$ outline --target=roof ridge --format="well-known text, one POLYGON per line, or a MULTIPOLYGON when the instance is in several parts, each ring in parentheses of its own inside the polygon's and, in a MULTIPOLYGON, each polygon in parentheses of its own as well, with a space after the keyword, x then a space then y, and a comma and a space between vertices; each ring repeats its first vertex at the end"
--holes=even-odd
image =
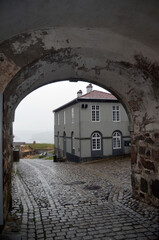
POLYGON ((108 96, 110 96, 116 98, 114 95, 108 92, 105 92, 97 90, 93 90, 89 92, 85 94, 84 94, 78 98, 83 98, 88 96, 88 98, 90 94, 91 96, 93 92, 95 92, 107 95, 108 96))
POLYGON ((92 90, 92 91, 74 99, 71 101, 70 101, 59 107, 54 110, 53 111, 55 112, 60 109, 62 109, 71 104, 71 105, 76 103, 81 100, 82 101, 83 101, 87 100, 85 101, 98 100, 96 101, 101 100, 116 100, 114 101, 118 100, 114 95, 108 92, 104 92, 96 90, 92 90), (107 96, 98 96, 101 94, 101 95, 103 94, 108 96, 106 97, 107 96), (92 94, 93 93, 96 95, 92 96, 92 94), (97 92, 97 96, 96 94, 97 92), (99 95, 98 94, 99 92, 99 95))
POLYGON ((91 93, 92 92, 96 91, 98 90, 93 90, 90 92, 86 93, 79 97, 80 98, 91 93))

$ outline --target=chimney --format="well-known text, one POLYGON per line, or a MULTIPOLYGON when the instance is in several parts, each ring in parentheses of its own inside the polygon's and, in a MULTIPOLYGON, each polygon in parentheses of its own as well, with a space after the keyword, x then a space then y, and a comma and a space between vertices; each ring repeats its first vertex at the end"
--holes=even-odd
POLYGON ((87 93, 88 93, 92 91, 93 89, 93 88, 92 84, 90 84, 86 87, 87 93))
POLYGON ((82 90, 79 90, 77 93, 77 97, 81 97, 83 93, 82 94, 82 90))

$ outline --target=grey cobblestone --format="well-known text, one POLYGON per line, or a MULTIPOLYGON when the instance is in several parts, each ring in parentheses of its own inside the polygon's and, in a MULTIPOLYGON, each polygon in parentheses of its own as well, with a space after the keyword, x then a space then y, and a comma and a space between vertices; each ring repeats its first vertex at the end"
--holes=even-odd
MULTIPOLYGON (((134 240, 149 239, 158 239, 158 209, 140 202, 131 197, 130 172, 130 161, 127 159, 106 161, 96 163, 85 164, 63 163, 53 163, 52 161, 40 160, 21 160, 17 165, 17 172, 13 178, 13 207, 10 214, 17 224, 17 231, 21 232, 23 240, 33 239, 37 240, 42 239, 50 240, 77 239, 87 240, 96 239, 107 240, 130 239, 134 240), (94 186, 98 186, 98 190, 87 190, 88 188, 93 189, 94 186)), ((12 226, 9 228, 12 230, 12 226)))

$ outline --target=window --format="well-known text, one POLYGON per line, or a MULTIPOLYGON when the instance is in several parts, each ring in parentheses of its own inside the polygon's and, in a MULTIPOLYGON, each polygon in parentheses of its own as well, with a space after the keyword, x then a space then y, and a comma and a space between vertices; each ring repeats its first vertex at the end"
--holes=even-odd
POLYGON ((121 136, 120 132, 117 132, 117 131, 113 133, 113 149, 121 149, 121 136))
POLYGON ((92 105, 92 122, 99 122, 100 120, 100 106, 98 105, 92 105))
POLYGON ((58 143, 60 143, 59 140, 59 131, 57 134, 57 148, 59 149, 60 144, 58 143))
POLYGON ((74 122, 74 108, 72 108, 72 125, 74 122))
POLYGON ((66 133, 64 131, 63 136, 63 156, 66 156, 66 133))
POLYGON ((66 123, 66 112, 64 110, 64 116, 63 114, 64 118, 64 126, 66 123))
POLYGON ((101 150, 101 134, 97 132, 94 132, 92 135, 92 149, 93 151, 97 150, 101 150))
POLYGON ((119 122, 120 120, 120 106, 113 106, 112 109, 112 118, 113 122, 119 122))
POLYGON ((74 155, 75 151, 75 143, 74 132, 72 132, 71 135, 71 144, 72 152, 74 155))
POLYGON ((60 119, 59 114, 58 112, 57 119, 58 125, 60 125, 60 119))

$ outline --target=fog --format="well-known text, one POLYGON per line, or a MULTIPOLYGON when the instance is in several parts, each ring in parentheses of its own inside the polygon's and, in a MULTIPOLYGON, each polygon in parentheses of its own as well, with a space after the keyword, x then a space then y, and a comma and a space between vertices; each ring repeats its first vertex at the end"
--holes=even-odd
MULTIPOLYGON (((76 82, 62 81, 64 82, 59 82, 47 85, 40 88, 34 91, 25 97, 20 103, 17 108, 15 112, 15 120, 13 125, 14 141, 26 142, 29 143, 35 141, 39 143, 54 143, 54 115, 52 111, 57 108, 66 103, 76 98, 78 90, 82 90, 84 95, 86 92, 86 88, 89 83, 78 81, 80 82, 76 82)), ((107 91, 106 90, 95 85, 93 85, 93 90, 107 91)))

